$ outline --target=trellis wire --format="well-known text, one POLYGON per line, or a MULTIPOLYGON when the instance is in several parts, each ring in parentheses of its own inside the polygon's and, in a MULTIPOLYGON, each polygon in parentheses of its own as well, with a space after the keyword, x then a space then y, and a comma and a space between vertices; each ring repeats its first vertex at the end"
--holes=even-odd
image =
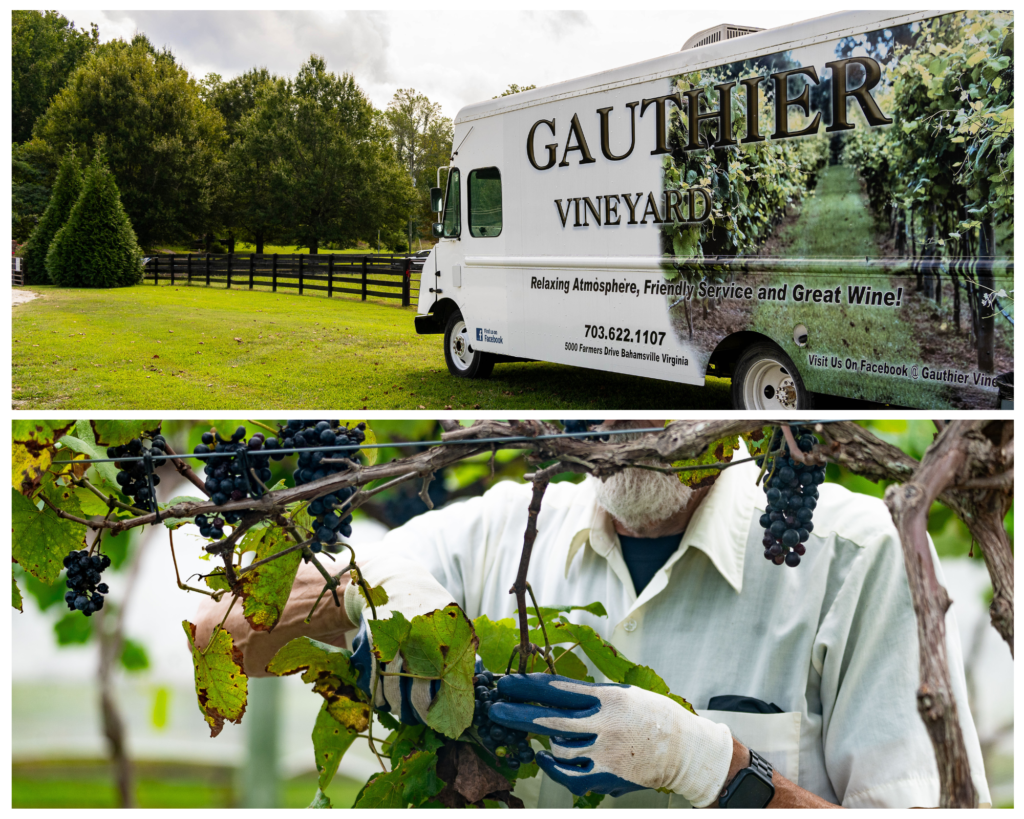
MULTIPOLYGON (((416 446, 424 447, 437 446, 502 443, 523 443, 564 438, 603 437, 603 436, 655 432, 662 432, 666 427, 654 427, 650 428, 609 430, 580 433, 560 433, 535 436, 508 436, 489 438, 390 443, 340 445, 268 450, 263 448, 257 451, 260 456, 279 454, 287 455, 315 451, 328 452, 416 446)), ((151 461, 191 458, 201 460, 213 457, 236 457, 238 452, 200 453, 151 456, 151 461)), ((53 461, 50 463, 64 465, 142 461, 148 456, 127 456, 125 457, 98 459, 83 459, 67 461, 53 461)), ((849 419, 822 419, 818 420, 800 420, 789 423, 789 426, 840 423, 849 419)))

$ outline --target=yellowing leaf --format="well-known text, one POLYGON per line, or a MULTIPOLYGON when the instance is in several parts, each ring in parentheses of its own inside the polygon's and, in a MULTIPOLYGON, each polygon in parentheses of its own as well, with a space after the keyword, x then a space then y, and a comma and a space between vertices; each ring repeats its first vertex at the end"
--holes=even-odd
MULTIPOLYGON (((677 467, 690 466, 697 466, 731 461, 734 453, 738 446, 738 436, 728 436, 712 443, 704 453, 696 458, 674 462, 673 466, 677 467)), ((720 469, 711 468, 686 471, 678 473, 679 479, 683 484, 695 488, 711 485, 720 473, 720 469)))
POLYGON ((319 788, 321 792, 328 787, 336 772, 341 759, 358 735, 358 730, 340 723, 328 712, 328 702, 321 706, 312 734, 316 766, 319 776, 319 788))
POLYGON ((20 612, 23 612, 23 601, 22 596, 15 579, 12 574, 12 606, 20 612))
MULTIPOLYGON (((296 549, 241 576, 241 591, 244 601, 243 614, 253 629, 259 631, 271 631, 278 622, 289 597, 301 558, 301 551, 296 549)), ((293 545, 284 531, 276 527, 268 527, 261 532, 256 547, 254 562, 269 558, 293 545)))
POLYGON ((211 730, 211 737, 215 737, 222 731, 225 720, 239 724, 246 708, 247 696, 247 678, 244 672, 242 653, 234 644, 230 633, 224 629, 216 630, 204 654, 195 644, 196 626, 186 620, 182 622, 191 648, 195 673, 195 683, 199 707, 211 730))
POLYGON ((302 680, 307 683, 314 683, 327 677, 333 677, 350 685, 355 685, 358 676, 350 661, 351 652, 307 637, 299 637, 291 641, 281 648, 268 664, 266 671, 279 676, 291 675, 303 670, 302 680))
POLYGON ((54 459, 55 450, 52 445, 74 427, 75 421, 27 421, 17 420, 12 422, 12 486, 24 495, 31 496, 38 491, 45 473, 54 459))

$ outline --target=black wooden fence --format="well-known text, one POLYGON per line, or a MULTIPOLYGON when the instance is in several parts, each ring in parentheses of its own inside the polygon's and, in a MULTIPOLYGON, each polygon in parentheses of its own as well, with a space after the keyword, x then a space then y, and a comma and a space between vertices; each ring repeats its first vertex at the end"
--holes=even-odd
POLYGON ((224 285, 228 288, 284 290, 292 287, 301 295, 307 291, 324 292, 328 298, 336 294, 357 294, 365 301, 368 297, 401 299, 403 306, 410 306, 413 293, 418 291, 423 259, 404 255, 382 254, 359 255, 348 254, 189 254, 156 256, 149 259, 145 264, 144 282, 201 285, 224 285))

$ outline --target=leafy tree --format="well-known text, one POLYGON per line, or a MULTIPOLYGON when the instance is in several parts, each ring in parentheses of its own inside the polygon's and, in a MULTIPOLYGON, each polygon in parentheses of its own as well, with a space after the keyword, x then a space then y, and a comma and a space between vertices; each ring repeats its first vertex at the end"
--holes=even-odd
POLYGON ((97 153, 87 170, 83 187, 66 223, 56 234, 46 258, 46 265, 54 284, 65 287, 110 287, 127 286, 139 283, 142 277, 142 254, 130 221, 122 206, 114 178, 106 167, 101 153, 97 153))
POLYGON ((219 74, 210 73, 200 82, 201 94, 206 103, 220 112, 224 119, 226 133, 231 144, 238 138, 240 125, 243 119, 255 109, 258 96, 264 85, 278 82, 280 78, 264 67, 250 69, 237 77, 224 81, 219 74))
POLYGON ((424 215, 429 219, 429 189, 434 183, 433 177, 439 164, 447 162, 451 147, 452 122, 442 116, 441 107, 413 89, 399 89, 395 94, 385 113, 391 132, 391 137, 398 159, 407 170, 414 186, 417 190, 417 214, 410 214, 408 233, 410 250, 414 232, 419 235, 424 215), (443 158, 438 156, 439 151, 443 153, 443 158))
POLYGON ((533 84, 521 87, 514 83, 509 85, 507 89, 500 94, 491 99, 495 99, 516 94, 530 90, 535 89, 537 86, 533 84))
POLYGON ((50 161, 48 145, 38 140, 33 140, 25 143, 13 143, 12 148, 12 238, 20 242, 26 241, 31 235, 45 211, 51 195, 51 190, 55 177, 55 170, 50 161))
POLYGON ((89 31, 74 28, 74 23, 55 11, 12 10, 12 141, 18 143, 30 140, 34 123, 45 111, 53 98, 65 84, 71 73, 86 56, 97 48, 98 40, 98 28, 92 23, 89 31))
POLYGON ((51 280, 46 267, 47 253, 58 231, 65 225, 81 193, 83 184, 81 170, 73 149, 67 151, 61 162, 60 167, 49 202, 38 224, 29 239, 24 253, 26 284, 50 284, 51 280))
POLYGON ((286 233, 316 254, 321 243, 332 243, 344 247, 375 236, 378 229, 394 232, 406 219, 413 190, 407 174, 394 155, 384 117, 375 111, 350 74, 337 75, 328 71, 324 59, 314 54, 301 68, 294 81, 267 86, 248 122, 243 121, 241 128, 251 133, 254 128, 273 139, 268 148, 274 156, 271 177, 287 220, 286 233))
POLYGON ((223 117, 203 102, 198 84, 177 64, 169 50, 156 51, 143 35, 138 35, 129 43, 115 41, 105 44, 77 69, 36 125, 35 134, 59 151, 74 144, 90 154, 102 141, 110 167, 140 241, 148 247, 160 239, 174 239, 201 233, 209 221, 216 180, 215 172, 224 137, 223 117))

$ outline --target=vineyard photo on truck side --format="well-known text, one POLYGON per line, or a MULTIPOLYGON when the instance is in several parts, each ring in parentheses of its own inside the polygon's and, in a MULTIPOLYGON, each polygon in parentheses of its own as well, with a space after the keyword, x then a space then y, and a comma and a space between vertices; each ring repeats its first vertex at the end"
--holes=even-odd
MULTIPOLYGON (((223 747, 240 763, 242 804, 276 806, 282 753, 273 727, 281 718, 277 677, 311 686, 318 708, 287 727, 305 733, 310 807, 704 807, 966 807, 1013 802, 1003 783, 1007 748, 1012 769, 1013 538, 1013 423, 1009 420, 784 422, 767 418, 697 421, 25 421, 13 423, 14 669, 34 662, 23 636, 66 609, 53 626, 60 644, 98 650, 99 725, 117 804, 159 806, 140 773, 158 760, 134 759, 131 749, 156 732, 119 668, 136 675, 160 655, 177 668, 191 659, 192 702, 171 709, 191 730, 190 759, 213 759, 223 747), (990 719, 996 701, 1009 702, 1009 728, 990 719), (251 738, 239 757, 237 725, 251 738)), ((15 804, 30 806, 18 755, 19 696, 15 688, 15 804)), ((167 722, 168 694, 162 686, 151 719, 167 722)), ((59 705, 77 725, 90 707, 59 705)), ((64 807, 94 806, 85 788, 64 807)))

